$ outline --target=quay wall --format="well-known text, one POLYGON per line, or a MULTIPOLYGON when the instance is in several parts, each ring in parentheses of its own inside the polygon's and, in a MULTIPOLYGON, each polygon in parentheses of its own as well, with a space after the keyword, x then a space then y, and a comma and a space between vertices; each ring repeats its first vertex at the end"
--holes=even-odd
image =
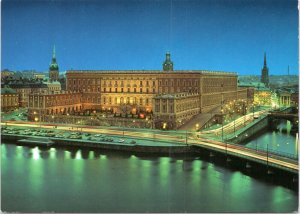
POLYGON ((243 129, 236 135, 229 139, 227 139, 228 142, 235 143, 239 143, 243 142, 248 139, 252 137, 259 132, 269 127, 269 117, 267 116, 265 116, 252 123, 248 125, 250 126, 245 129, 243 129))
MULTIPOLYGON (((86 148, 91 148, 111 150, 125 151, 129 152, 150 153, 160 153, 164 154, 169 153, 174 153, 176 154, 190 152, 192 151, 190 147, 189 146, 181 145, 176 146, 172 145, 168 146, 152 146, 135 144, 121 143, 98 142, 90 142, 86 140, 79 140, 65 139, 53 138, 41 137, 35 136, 34 138, 40 139, 41 140, 45 139, 49 139, 53 141, 55 147, 55 145, 60 146, 66 146, 86 148)), ((21 139, 25 139, 29 138, 29 136, 20 135, 16 135, 2 134, 1 136, 1 140, 6 140, 10 141, 14 143, 18 143, 17 141, 21 139)), ((31 139, 33 136, 30 136, 31 139)))

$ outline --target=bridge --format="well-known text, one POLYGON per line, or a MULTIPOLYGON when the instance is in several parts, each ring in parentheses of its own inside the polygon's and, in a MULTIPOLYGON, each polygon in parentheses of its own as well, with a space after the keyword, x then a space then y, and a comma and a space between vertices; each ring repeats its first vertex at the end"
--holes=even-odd
POLYGON ((248 160, 247 164, 249 165, 250 162, 255 162, 266 166, 268 169, 273 167, 279 169, 297 174, 298 174, 298 167, 299 169, 298 160, 298 155, 293 155, 286 153, 282 153, 271 151, 267 148, 266 150, 259 150, 248 148, 244 146, 235 144, 224 143, 217 141, 199 138, 198 140, 194 140, 189 142, 189 144, 194 146, 199 147, 223 154, 227 157, 227 161, 230 160, 230 157, 236 157, 241 158, 245 160, 248 160))
MULTIPOLYGON (((86 126, 79 126, 75 128, 75 126, 71 129, 70 125, 54 124, 57 130, 77 131, 80 127, 81 132, 94 133, 101 133, 111 135, 121 135, 129 137, 136 137, 142 140, 146 140, 153 139, 153 147, 155 143, 160 141, 176 143, 189 146, 192 151, 202 149, 209 150, 209 152, 216 154, 216 153, 221 154, 226 157, 228 161, 232 158, 239 158, 245 160, 248 166, 252 163, 257 163, 264 166, 269 169, 273 168, 278 169, 295 174, 298 174, 298 155, 293 155, 285 153, 280 153, 269 149, 261 150, 263 149, 257 150, 244 147, 246 146, 231 143, 223 142, 219 140, 208 139, 203 136, 199 136, 197 137, 195 132, 169 131, 161 131, 153 130, 155 131, 135 129, 125 129, 116 127, 110 128, 102 128, 86 126)), ((25 127, 33 127, 47 129, 53 129, 53 124, 37 124, 33 122, 27 122, 7 121, 5 125, 25 127)), ((243 123, 244 118, 239 118, 236 124, 243 123)), ((231 131, 232 129, 231 124, 228 124, 227 131, 231 131)), ((249 118, 249 115, 244 116, 249 118)), ((0 124, 4 126, 4 123, 0 124)))

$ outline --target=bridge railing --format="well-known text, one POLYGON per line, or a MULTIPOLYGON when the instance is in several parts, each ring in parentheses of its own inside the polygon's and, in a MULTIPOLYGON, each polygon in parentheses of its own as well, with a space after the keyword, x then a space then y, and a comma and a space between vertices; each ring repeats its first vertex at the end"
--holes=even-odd
POLYGON ((298 158, 298 154, 291 153, 287 152, 280 151, 263 147, 258 147, 257 150, 263 151, 269 153, 271 155, 273 154, 279 156, 286 157, 288 158, 297 160, 298 158))
MULTIPOLYGON (((250 150, 260 152, 264 152, 269 154, 269 156, 270 156, 274 155, 279 156, 296 160, 298 160, 298 154, 286 152, 280 151, 273 149, 267 148, 260 146, 251 147, 247 147, 244 145, 238 145, 240 147, 244 150, 250 150)), ((236 146, 237 146, 236 144, 228 143, 236 146)))

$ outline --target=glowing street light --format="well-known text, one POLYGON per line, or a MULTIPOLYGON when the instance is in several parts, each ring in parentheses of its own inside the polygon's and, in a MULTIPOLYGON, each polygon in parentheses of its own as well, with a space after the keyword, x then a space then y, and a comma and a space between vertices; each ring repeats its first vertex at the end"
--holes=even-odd
POLYGON ((163 129, 166 129, 167 125, 167 123, 163 123, 163 129))

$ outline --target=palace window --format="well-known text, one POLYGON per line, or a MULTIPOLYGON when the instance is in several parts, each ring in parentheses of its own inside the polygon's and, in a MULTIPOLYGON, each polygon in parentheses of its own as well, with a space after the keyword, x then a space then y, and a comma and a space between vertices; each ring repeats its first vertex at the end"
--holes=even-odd
POLYGON ((123 88, 121 88, 121 92, 123 93, 123 88))
POLYGON ((115 92, 117 92, 117 88, 115 88, 115 92))
POLYGON ((160 112, 160 107, 159 103, 155 105, 155 110, 156 112, 160 112))
POLYGON ((170 113, 174 113, 174 109, 172 104, 170 107, 170 113))
POLYGON ((166 106, 167 105, 163 104, 162 109, 162 113, 166 113, 166 106))
POLYGON ((140 93, 142 93, 142 88, 140 88, 140 93))
POLYGON ((128 87, 127 92, 130 92, 130 88, 129 89, 128 87))

